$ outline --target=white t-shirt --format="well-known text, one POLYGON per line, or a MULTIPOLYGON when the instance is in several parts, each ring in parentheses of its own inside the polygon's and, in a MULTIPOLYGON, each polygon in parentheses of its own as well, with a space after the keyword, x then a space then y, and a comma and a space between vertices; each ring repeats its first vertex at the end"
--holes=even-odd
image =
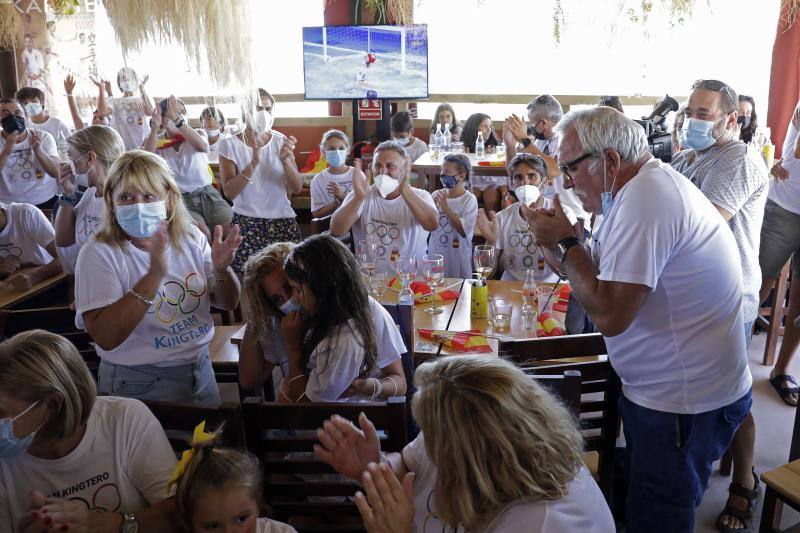
MULTIPOLYGON (((30 147, 30 132, 23 141, 15 144, 4 165, 0 172, 0 202, 4 203, 21 202, 38 205, 54 197, 58 189, 56 177, 48 175, 30 147), (37 171, 41 173, 42 177, 37 179, 37 171)), ((43 131, 42 150, 46 155, 58 159, 57 147, 53 136, 48 132, 43 131)), ((0 135, 0 150, 6 144, 0 135)))
POLYGON ((168 497, 167 484, 176 463, 176 457, 159 422, 146 406, 138 400, 106 396, 97 397, 87 421, 86 432, 77 447, 63 458, 52 460, 38 459, 26 453, 14 458, 0 460, 0 531, 14 532, 20 517, 30 508, 30 491, 37 490, 52 498, 83 501, 91 510, 115 512, 124 511, 135 512, 158 503, 168 497))
POLYGON ((789 172, 789 178, 784 181, 772 178, 768 198, 785 209, 796 214, 800 214, 800 160, 794 156, 794 150, 798 134, 798 130, 790 120, 782 150, 781 163, 785 170, 789 172))
MULTIPOLYGON (((478 204, 475 196, 471 191, 467 191, 459 197, 451 199, 445 197, 449 207, 457 214, 467 237, 462 237, 453 227, 443 211, 438 212, 439 226, 430 236, 428 243, 428 253, 433 254, 439 254, 444 257, 445 265, 445 277, 456 278, 472 278, 472 240, 477 216, 478 204)), ((437 190, 433 194, 445 194, 444 190, 437 190)))
POLYGON ((178 149, 171 147, 156 150, 157 154, 164 158, 174 175, 174 179, 181 193, 187 193, 211 184, 211 176, 207 154, 196 150, 189 142, 185 140, 179 144, 178 149))
MULTIPOLYGON (((251 176, 251 180, 233 200, 233 212, 250 217, 270 219, 295 218, 295 213, 291 206, 285 183, 286 177, 279 155, 286 136, 273 130, 269 142, 260 149, 260 162, 251 176)), ((252 158, 252 149, 235 135, 218 141, 218 155, 235 163, 238 172, 249 165, 252 158)))
POLYGON ((105 208, 105 202, 102 196, 96 197, 96 187, 89 187, 84 193, 74 210, 76 220, 75 225, 75 243, 67 247, 58 247, 57 251, 64 271, 69 274, 73 274, 80 249, 85 245, 101 225, 105 208))
POLYGON ((211 145, 211 141, 209 139, 209 148, 208 159, 210 163, 219 163, 219 158, 218 149, 220 145, 220 141, 231 136, 232 135, 226 132, 221 132, 218 137, 215 143, 211 145))
POLYGON ((256 533, 296 533, 296 531, 291 525, 266 518, 261 517, 257 519, 256 533))
POLYGON ((140 149, 148 136, 150 131, 149 118, 145 113, 142 98, 138 96, 130 96, 128 97, 118 97, 109 99, 109 103, 112 110, 111 120, 110 124, 120 135, 122 139, 126 150, 140 149))
MULTIPOLYGON (((127 366, 142 365, 175 366, 194 362, 211 341, 214 331, 210 310, 210 289, 213 272, 210 249, 206 237, 192 224, 191 235, 184 238, 182 252, 170 244, 165 253, 167 270, 154 299, 154 303, 127 339, 115 349, 107 351, 97 346, 98 355, 108 362, 127 366)), ((148 272, 150 261, 149 254, 126 241, 120 246, 113 246, 91 239, 80 251, 76 268, 75 290, 76 326, 84 330, 83 313, 112 304, 124 296, 148 272)))
POLYGON ((747 362, 742 311, 742 275, 737 245, 730 228, 704 194, 688 180, 668 165, 652 157, 636 176, 618 191, 594 245, 594 254, 599 257, 599 280, 645 285, 651 290, 628 329, 619 335, 605 338, 610 361, 621 379, 624 394, 630 401, 647 408, 670 413, 695 414, 717 409, 736 401, 750 389, 752 381, 747 362))
MULTIPOLYGON (((563 177, 560 173, 554 180, 553 184, 555 191, 559 196, 562 205, 571 208, 576 218, 584 220, 584 225, 587 226, 591 218, 591 214, 584 210, 582 203, 576 195, 573 189, 564 189, 563 177)), ((538 149, 544 152, 550 157, 556 158, 559 142, 558 136, 554 136, 551 140, 537 140, 533 143, 538 149)))
POLYGON ((327 191, 327 187, 329 183, 334 182, 347 194, 351 192, 354 168, 348 167, 347 172, 340 174, 335 174, 330 171, 330 168, 326 169, 314 176, 311 182, 310 188, 311 198, 311 211, 315 211, 333 203, 335 199, 333 195, 327 191))
POLYGON ((406 153, 409 157, 412 163, 416 161, 420 157, 424 154, 428 152, 429 149, 427 143, 420 139, 415 137, 413 142, 407 146, 403 146, 406 153))
MULTIPOLYGON (((476 533, 516 533, 527 532, 572 533, 579 532, 612 533, 616 531, 614 521, 604 497, 597 484, 585 467, 581 467, 577 475, 569 482, 567 495, 557 500, 522 499, 510 504, 476 533)), ((413 485, 414 501, 414 530, 419 532, 430 531, 443 531, 447 533, 461 533, 467 531, 462 525, 454 529, 447 527, 437 512, 435 488, 437 477, 437 469, 427 456, 424 443, 424 436, 421 432, 418 437, 404 448, 402 453, 404 464, 415 476, 413 485)))
POLYGON ((71 129, 62 121, 58 118, 50 115, 44 123, 38 123, 30 122, 30 126, 34 128, 49 132, 52 135, 56 142, 57 148, 59 151, 67 149, 67 140, 72 133, 71 129))
MULTIPOLYGON (((358 370, 363 359, 363 348, 350 350, 348 346, 341 349, 336 357, 347 357, 343 364, 331 364, 326 371, 315 374, 315 387, 311 394, 322 394, 333 399, 316 401, 363 401, 363 398, 353 397, 339 400, 339 397, 358 375, 358 370), (334 396, 336 389, 340 392, 334 396)), ((370 296, 369 304, 375 330, 378 354, 378 368, 383 369, 401 358, 401 355, 407 351, 401 334, 387 310, 370 296)), ((289 375, 287 344, 277 323, 273 339, 259 341, 259 345, 265 360, 280 367, 284 377, 289 375)), ((344 345, 353 345, 355 339, 349 328, 345 328, 350 338, 340 337, 344 345)), ((320 361, 323 366, 326 361, 320 361)), ((320 366, 319 371, 325 370, 320 366)))
MULTIPOLYGON (((376 270, 390 272, 393 268, 390 262, 398 256, 414 256, 420 261, 427 252, 427 241, 429 234, 416 219, 402 196, 389 200, 381 197, 374 185, 369 187, 368 192, 358 211, 359 219, 352 229, 355 243, 367 238, 374 239, 378 242, 376 253, 377 257, 376 270)), ((411 190, 432 207, 436 208, 429 191, 412 187, 411 190)), ((348 203, 355 194, 352 190, 344 200, 348 203)))
POLYGON ((17 257, 22 265, 33 265, 40 266, 48 263, 54 259, 47 251, 46 247, 55 240, 55 231, 52 225, 45 215, 37 208, 31 204, 13 203, 8 205, 0 203, 0 208, 7 213, 7 225, 0 233, 0 259, 11 257, 17 257))
MULTIPOLYGON (((499 230, 495 244, 496 249, 503 252, 504 272, 500 280, 517 280, 524 281, 526 276, 526 270, 530 269, 534 270, 534 277, 537 281, 547 283, 554 283, 558 281, 558 276, 550 267, 545 260, 542 250, 537 244, 528 224, 521 216, 521 205, 518 201, 510 206, 496 214, 499 230)), ((565 214, 571 224, 575 224, 577 220, 572 210, 566 206, 562 206, 565 214)), ((542 207, 548 209, 552 207, 552 201, 544 199, 542 207)))

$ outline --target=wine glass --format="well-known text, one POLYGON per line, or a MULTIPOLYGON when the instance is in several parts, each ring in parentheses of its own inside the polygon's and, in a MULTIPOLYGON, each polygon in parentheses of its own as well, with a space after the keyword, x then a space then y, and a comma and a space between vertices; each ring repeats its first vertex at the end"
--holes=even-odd
POLYGON ((373 280, 376 264, 376 247, 374 242, 366 239, 363 239, 358 242, 357 249, 357 260, 366 274, 369 280, 369 288, 372 293, 373 280))
POLYGON ((443 307, 439 306, 436 300, 436 287, 442 283, 444 278, 444 256, 437 254, 425 255, 422 260, 422 265, 423 275, 426 283, 432 288, 433 304, 424 311, 430 314, 438 314, 443 312, 443 307))
POLYGON ((491 245, 478 245, 474 247, 473 254, 473 265, 476 272, 480 275, 481 282, 485 282, 486 278, 491 274, 495 267, 496 256, 495 253, 495 247, 491 245))
POLYGON ((416 275, 417 262, 415 257, 408 257, 398 256, 395 261, 395 267, 397 276, 401 283, 402 288, 399 293, 398 297, 400 301, 411 299, 413 301, 414 294, 410 286, 416 275))

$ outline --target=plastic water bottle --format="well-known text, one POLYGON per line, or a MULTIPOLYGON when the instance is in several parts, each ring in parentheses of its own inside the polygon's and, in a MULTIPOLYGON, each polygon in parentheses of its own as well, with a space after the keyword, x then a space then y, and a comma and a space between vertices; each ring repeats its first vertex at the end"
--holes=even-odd
POLYGON ((480 160, 484 159, 485 155, 485 145, 483 137, 482 132, 478 132, 477 139, 475 143, 475 149, 476 159, 480 160))
POLYGON ((444 125, 443 140, 444 144, 443 144, 445 151, 450 151, 452 141, 451 130, 451 123, 445 123, 444 125))
POLYGON ((444 146, 445 141, 444 140, 444 136, 442 130, 442 125, 441 123, 437 123, 437 129, 435 135, 435 139, 434 144, 437 146, 444 146))

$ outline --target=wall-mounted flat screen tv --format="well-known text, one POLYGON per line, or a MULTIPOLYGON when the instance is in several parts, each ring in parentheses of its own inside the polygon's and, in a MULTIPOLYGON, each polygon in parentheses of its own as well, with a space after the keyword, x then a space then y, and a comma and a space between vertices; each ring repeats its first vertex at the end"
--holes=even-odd
POLYGON ((427 25, 395 26, 372 25, 368 26, 332 26, 303 28, 304 78, 305 98, 311 100, 359 99, 415 99, 428 97, 428 52, 427 25))

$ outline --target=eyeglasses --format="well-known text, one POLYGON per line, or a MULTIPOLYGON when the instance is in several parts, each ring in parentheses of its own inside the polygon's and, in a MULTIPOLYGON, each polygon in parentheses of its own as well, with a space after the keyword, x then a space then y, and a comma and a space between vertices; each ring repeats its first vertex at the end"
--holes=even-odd
POLYGON ((738 103, 738 99, 733 92, 731 88, 724 83, 718 80, 709 80, 699 79, 694 82, 691 88, 693 90, 698 88, 713 91, 724 93, 727 98, 730 105, 736 106, 738 103))
POLYGON ((559 165, 559 169, 562 175, 568 179, 573 180, 571 173, 575 171, 578 165, 583 161, 596 155, 593 153, 584 153, 584 154, 573 160, 563 165, 559 165))

